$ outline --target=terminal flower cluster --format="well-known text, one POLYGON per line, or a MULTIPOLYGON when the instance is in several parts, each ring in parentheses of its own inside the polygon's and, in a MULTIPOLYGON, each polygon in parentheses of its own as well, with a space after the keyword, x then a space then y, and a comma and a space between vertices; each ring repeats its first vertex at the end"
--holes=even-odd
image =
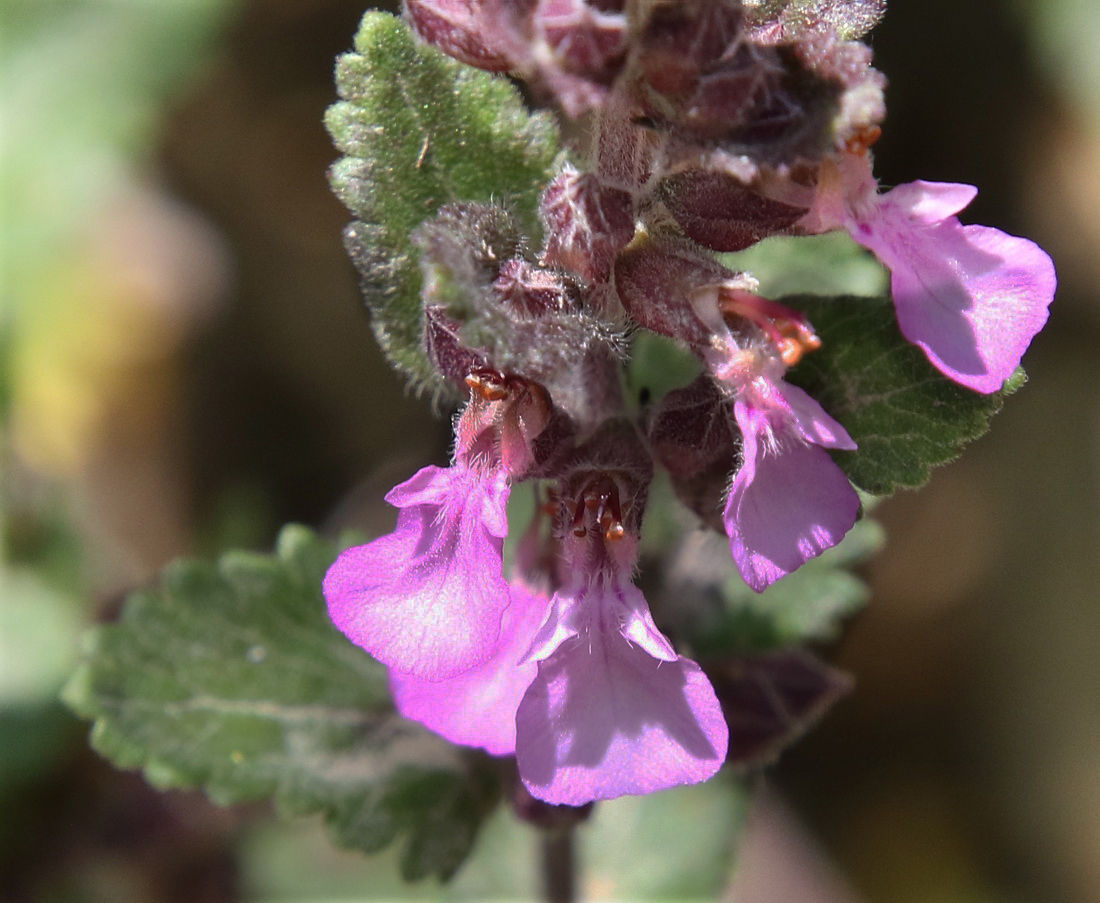
POLYGON ((421 259, 424 348, 442 379, 466 393, 450 467, 426 467, 386 496, 399 513, 394 532, 342 553, 323 586, 333 620, 351 639, 388 667, 397 709, 455 742, 516 757, 520 777, 535 798, 570 805, 706 780, 724 763, 729 739, 726 714, 706 673, 660 630, 635 579, 643 518, 654 468, 666 470, 677 493, 706 526, 726 535, 732 560, 750 588, 761 591, 842 540, 861 514, 858 495, 830 453, 858 447, 844 426, 786 376, 822 343, 803 314, 762 296, 753 275, 724 267, 717 256, 771 237, 845 230, 888 268, 900 331, 948 378, 980 394, 998 392, 1045 321, 1056 282, 1050 258, 1032 242, 957 219, 976 191, 967 185, 915 182, 882 192, 873 176, 871 150, 884 116, 883 81, 860 37, 879 19, 884 4, 875 0, 779 2, 719 0, 407 0, 404 15, 421 39, 468 65, 525 79, 531 95, 575 122, 583 144, 541 194, 542 244, 523 234, 505 203, 446 205, 415 232, 421 259), (640 330, 671 338, 698 358, 700 376, 639 412, 622 395, 621 369, 640 330), (509 493, 524 482, 536 485, 540 504, 507 573, 503 563, 509 493))

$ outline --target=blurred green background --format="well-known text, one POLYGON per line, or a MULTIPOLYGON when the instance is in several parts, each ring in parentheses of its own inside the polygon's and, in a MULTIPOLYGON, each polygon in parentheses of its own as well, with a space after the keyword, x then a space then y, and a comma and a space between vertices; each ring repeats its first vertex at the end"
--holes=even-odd
MULTIPOLYGON (((320 120, 333 95, 332 60, 349 46, 364 5, 356 0, 0 0, 0 899, 7 901, 345 901, 401 895, 389 863, 331 850, 316 822, 275 822, 264 805, 220 811, 198 794, 154 792, 136 775, 116 772, 87 749, 86 730, 55 701, 87 624, 113 615, 126 591, 150 581, 168 559, 234 545, 266 549, 285 520, 320 525, 383 514, 381 492, 420 465, 446 456, 449 426, 406 393, 379 358, 339 236, 348 215, 328 191, 324 171, 335 156, 320 120)), ((881 505, 889 546, 867 571, 875 596, 830 657, 857 677, 856 691, 766 777, 767 792, 751 815, 743 868, 726 895, 743 903, 1088 903, 1100 899, 1100 376, 1100 302, 1100 5, 1088 0, 893 0, 871 43, 889 80, 889 117, 875 157, 884 185, 922 179, 978 183, 981 193, 964 218, 1034 238, 1055 257, 1061 283, 1051 322, 1025 359, 1032 381, 995 421, 993 431, 924 488, 881 505)), ((707 794, 684 795, 643 807, 626 800, 588 827, 589 898, 682 898, 643 857, 645 826, 666 818, 700 839, 745 813, 715 810, 707 794)), ((502 820, 457 890, 475 900, 510 881, 486 876, 505 859, 523 883, 531 837, 502 820)))

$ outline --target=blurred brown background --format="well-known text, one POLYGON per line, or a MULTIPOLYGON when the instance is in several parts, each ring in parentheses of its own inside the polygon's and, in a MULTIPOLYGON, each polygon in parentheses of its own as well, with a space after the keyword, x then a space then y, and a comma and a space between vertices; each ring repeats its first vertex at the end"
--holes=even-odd
MULTIPOLYGON (((283 521, 325 525, 357 485, 374 497, 427 460, 446 456, 449 426, 404 390, 379 357, 339 237, 348 215, 327 189, 324 172, 335 156, 320 119, 333 98, 332 59, 349 47, 364 4, 347 0, 174 0, 148 4, 84 0, 2 0, 3 171, 0 324, 0 483, 4 545, 0 559, 0 900, 225 901, 240 899, 332 900, 338 891, 258 885, 248 831, 267 811, 219 811, 197 794, 159 794, 98 760, 53 697, 72 665, 81 625, 112 612, 123 595, 178 554, 212 554, 229 544, 266 549, 283 521)), ((875 158, 884 185, 922 179, 976 183, 982 191, 964 218, 1034 238, 1056 259, 1061 283, 1050 324, 1024 360, 1032 380, 995 421, 993 431, 921 491, 896 497, 878 509, 890 542, 868 571, 875 597, 835 651, 836 661, 857 677, 857 690, 774 769, 770 782, 858 898, 875 903, 1085 903, 1100 899, 1100 412, 1095 356, 1100 330, 1100 72, 1100 9, 1086 0, 894 0, 872 40, 878 65, 890 78, 888 121, 875 158)), ((298 846, 303 859, 329 856, 313 841, 298 846)))

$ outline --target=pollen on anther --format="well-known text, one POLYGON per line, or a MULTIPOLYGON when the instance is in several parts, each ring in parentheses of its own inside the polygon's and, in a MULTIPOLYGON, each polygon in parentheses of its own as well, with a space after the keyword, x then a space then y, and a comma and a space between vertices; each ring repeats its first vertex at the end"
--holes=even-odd
POLYGON ((871 146, 875 144, 882 135, 882 128, 876 125, 864 126, 846 141, 845 148, 848 152, 854 155, 865 155, 871 146))
POLYGON ((499 401, 507 396, 507 389, 502 385, 490 381, 474 374, 472 374, 466 377, 466 383, 469 388, 487 401, 499 401))

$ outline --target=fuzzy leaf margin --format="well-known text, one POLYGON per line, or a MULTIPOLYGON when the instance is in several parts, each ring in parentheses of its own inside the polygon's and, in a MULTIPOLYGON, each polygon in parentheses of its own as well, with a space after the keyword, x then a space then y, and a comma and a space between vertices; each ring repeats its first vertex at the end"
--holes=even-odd
POLYGON ((901 488, 917 488, 928 482, 933 468, 956 459, 965 445, 984 434, 1005 400, 1027 380, 1020 368, 998 393, 983 395, 958 385, 935 369, 920 349, 910 344, 900 333, 891 299, 844 296, 832 298, 803 295, 782 297, 781 302, 806 313, 823 345, 788 372, 786 379, 806 390, 845 428, 858 445, 858 450, 833 452, 834 459, 857 487, 875 496, 886 496, 901 488))
POLYGON ((529 114, 515 88, 506 79, 471 68, 418 41, 402 21, 387 13, 367 12, 355 40, 355 52, 340 56, 335 74, 341 100, 329 108, 325 123, 338 149, 345 155, 330 170, 331 187, 356 218, 345 230, 345 245, 357 268, 377 339, 389 361, 419 388, 440 391, 444 385, 430 363, 424 349, 418 258, 411 234, 447 203, 497 201, 507 205, 530 236, 538 232, 537 199, 560 164, 557 127, 548 114, 529 114))
POLYGON ((131 595, 117 624, 97 628, 89 634, 84 662, 65 688, 63 699, 77 714, 94 721, 92 746, 122 769, 142 769, 147 779, 161 789, 203 788, 214 802, 224 805, 272 796, 279 812, 289 815, 323 814, 339 845, 372 853, 404 836, 401 868, 405 878, 450 877, 469 853, 479 826, 498 800, 497 778, 487 757, 452 745, 392 712, 384 668, 347 640, 329 621, 320 583, 337 550, 304 528, 290 525, 281 533, 275 557, 231 551, 215 565, 182 560, 166 568, 160 587, 131 595))

